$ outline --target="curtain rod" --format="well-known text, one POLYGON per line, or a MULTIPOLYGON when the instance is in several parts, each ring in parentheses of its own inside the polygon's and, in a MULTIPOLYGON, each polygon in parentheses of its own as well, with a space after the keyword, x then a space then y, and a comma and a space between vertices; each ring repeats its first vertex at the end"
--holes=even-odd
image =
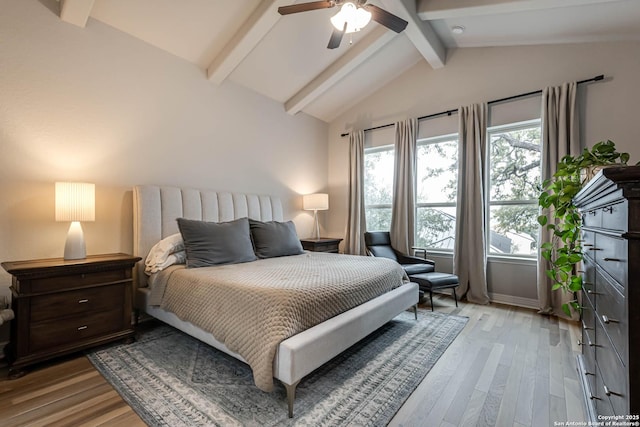
MULTIPOLYGON (((489 105, 525 97, 543 93, 543 89, 521 94, 499 99, 493 100, 486 103, 489 105)), ((423 116, 417 118, 418 121, 437 117, 446 115, 450 116, 453 114, 458 112, 458 108, 437 113, 423 116)), ((576 83, 579 84, 600 81, 604 79, 604 75, 599 75, 592 78, 579 81, 576 83)), ((393 126, 396 124, 391 122, 390 124, 380 125, 375 127, 364 129, 364 132, 381 129, 393 126)), ((347 133, 342 133, 340 137, 344 137, 349 135, 348 131, 347 133)))

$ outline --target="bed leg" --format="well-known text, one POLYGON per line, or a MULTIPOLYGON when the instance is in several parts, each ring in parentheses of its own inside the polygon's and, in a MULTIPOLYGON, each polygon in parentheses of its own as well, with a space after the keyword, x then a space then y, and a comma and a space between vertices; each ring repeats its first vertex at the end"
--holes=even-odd
POLYGON ((293 418, 293 407, 295 398, 295 394, 296 388, 300 380, 299 380, 295 382, 296 383, 290 385, 283 382, 282 383, 285 387, 287 395, 288 411, 288 416, 289 418, 293 418))
POLYGON ((418 320, 418 306, 416 303, 413 307, 414 314, 415 320, 418 320))

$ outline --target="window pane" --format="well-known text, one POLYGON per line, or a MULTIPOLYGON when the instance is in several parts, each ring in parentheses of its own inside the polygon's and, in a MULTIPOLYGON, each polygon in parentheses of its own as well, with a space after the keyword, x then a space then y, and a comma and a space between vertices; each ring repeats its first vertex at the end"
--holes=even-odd
POLYGON ((436 208, 426 207, 418 207, 416 218, 416 234, 415 245, 420 247, 453 251, 455 238, 455 223, 456 207, 440 207, 436 208))
POLYGON ((541 131, 539 124, 529 128, 523 129, 490 133, 490 196, 492 201, 519 200, 532 200, 537 199, 539 193, 541 150, 540 135, 541 131))
POLYGON ((457 159, 458 153, 457 140, 450 140, 436 143, 427 143, 419 144, 417 148, 417 174, 416 181, 417 203, 434 203, 455 202, 457 190, 457 159))
POLYGON ((536 255, 537 249, 538 224, 536 219, 538 215, 538 206, 533 204, 524 205, 490 206, 490 253, 497 254, 536 255))
POLYGON ((364 190, 365 202, 365 206, 372 205, 386 204, 391 205, 392 201, 393 172, 394 166, 394 149, 380 151, 376 151, 369 153, 365 153, 364 190))
POLYGON ((365 208, 366 224, 366 231, 389 231, 391 222, 391 215, 392 211, 390 207, 388 208, 365 208))

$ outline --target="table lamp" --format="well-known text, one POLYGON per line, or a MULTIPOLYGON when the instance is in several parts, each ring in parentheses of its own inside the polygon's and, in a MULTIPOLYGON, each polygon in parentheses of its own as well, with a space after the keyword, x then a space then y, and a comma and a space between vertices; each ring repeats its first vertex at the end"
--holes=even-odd
POLYGON ((95 221, 95 185, 89 183, 55 182, 55 215, 56 221, 71 221, 65 244, 64 255, 65 260, 83 259, 86 258, 86 248, 80 221, 95 221))
POLYGON ((315 194, 303 195, 303 210, 314 210, 314 233, 315 231, 314 239, 318 239, 320 238, 318 217, 317 212, 319 210, 328 210, 329 208, 328 194, 324 193, 313 193, 315 194))

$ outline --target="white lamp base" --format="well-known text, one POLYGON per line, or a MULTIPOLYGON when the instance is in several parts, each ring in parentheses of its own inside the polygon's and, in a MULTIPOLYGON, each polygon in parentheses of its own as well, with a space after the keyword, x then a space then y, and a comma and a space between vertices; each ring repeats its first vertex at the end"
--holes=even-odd
POLYGON ((82 259, 86 258, 86 250, 82 227, 79 221, 73 221, 70 226, 65 244, 64 255, 64 259, 67 260, 82 259))
POLYGON ((313 238, 317 241, 320 237, 319 224, 318 217, 318 213, 317 209, 314 209, 314 234, 313 238))

